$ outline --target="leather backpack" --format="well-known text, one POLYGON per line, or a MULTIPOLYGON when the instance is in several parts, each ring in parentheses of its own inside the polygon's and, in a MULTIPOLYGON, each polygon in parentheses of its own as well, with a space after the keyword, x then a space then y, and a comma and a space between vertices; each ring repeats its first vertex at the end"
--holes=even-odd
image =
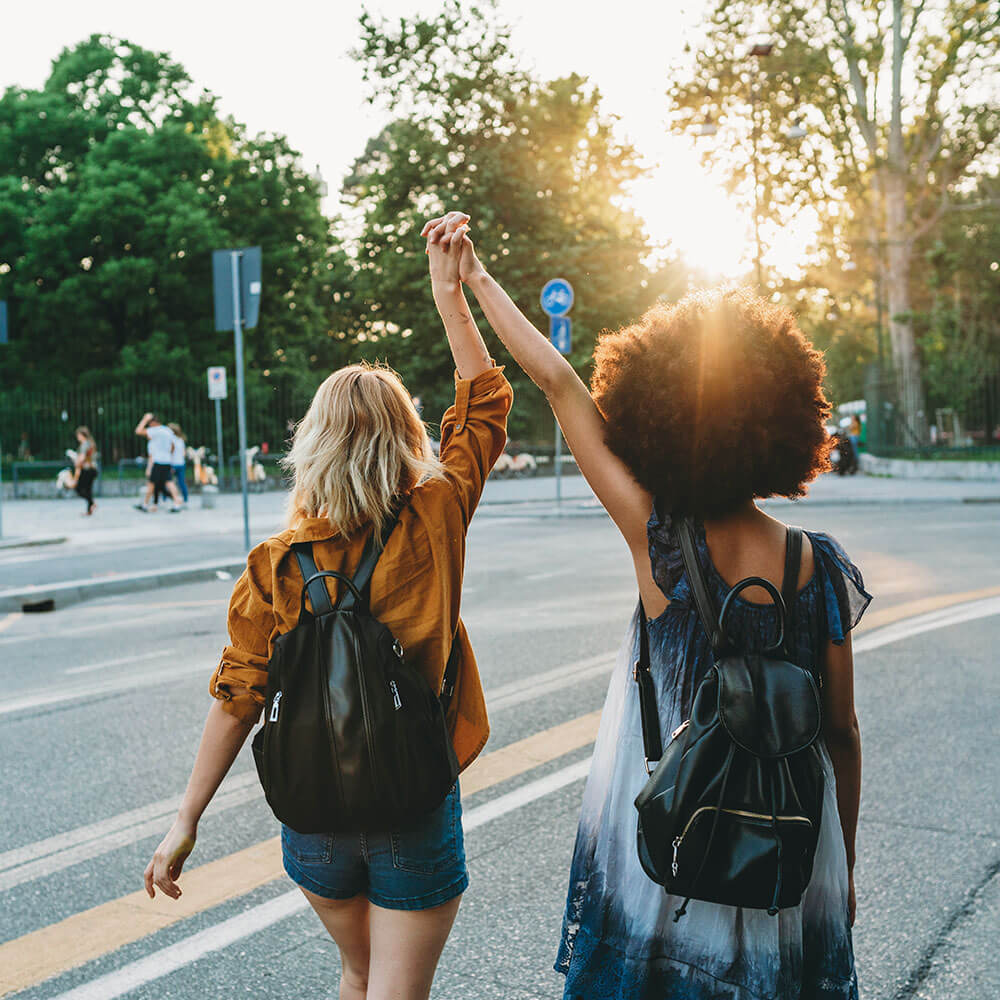
POLYGON ((458 661, 453 644, 440 695, 434 692, 419 671, 406 661, 403 647, 386 626, 372 615, 369 605, 370 580, 378 558, 399 516, 393 514, 379 539, 372 533, 353 578, 337 572, 317 570, 310 542, 292 545, 303 579, 297 627, 277 638, 269 662, 264 724, 253 739, 253 755, 267 801, 279 820, 301 834, 400 830, 439 806, 456 782, 458 767, 445 715, 454 687, 458 661), (330 600, 325 579, 339 580, 343 593, 334 605, 330 600), (313 611, 305 608, 307 593, 313 611))
POLYGON ((783 595, 768 581, 756 576, 740 580, 729 592, 718 614, 697 554, 693 525, 687 518, 678 525, 683 561, 700 619, 711 643, 714 664, 696 688, 690 715, 662 746, 644 614, 640 606, 640 651, 634 674, 638 687, 648 782, 634 802, 638 812, 637 844, 640 861, 648 876, 672 894, 686 897, 673 918, 679 921, 691 899, 776 912, 798 904, 811 876, 822 813, 824 778, 817 740, 822 725, 819 688, 811 672, 793 663, 795 605, 801 553, 801 529, 787 528, 783 595), (742 650, 726 630, 727 617, 735 597, 750 585, 766 588, 777 610, 778 626, 774 642, 759 653, 742 650))

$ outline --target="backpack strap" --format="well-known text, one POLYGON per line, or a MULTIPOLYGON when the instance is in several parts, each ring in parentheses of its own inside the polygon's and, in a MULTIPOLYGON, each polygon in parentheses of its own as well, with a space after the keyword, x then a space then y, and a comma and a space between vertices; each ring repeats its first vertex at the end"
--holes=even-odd
POLYGON ((639 605, 639 654, 633 670, 633 676, 638 685, 640 714, 646 770, 650 775, 662 756, 662 735, 660 727, 654 684, 650 670, 650 655, 646 616, 640 596, 639 605))
POLYGON ((790 660, 794 651, 795 631, 795 610, 798 591, 798 581, 801 564, 802 540, 802 528, 789 525, 786 529, 786 552, 784 572, 781 592, 785 607, 785 624, 783 654, 790 660))
POLYGON ((713 653, 718 656, 728 649, 729 644, 721 628, 718 610, 709 590, 702 565, 697 553, 694 524, 691 518, 685 517, 678 522, 678 532, 682 557, 692 593, 701 622, 710 640, 713 653))
MULTIPOLYGON (((381 536, 377 539, 374 529, 367 541, 357 568, 352 579, 354 586, 363 596, 366 603, 369 598, 369 587, 376 564, 393 530, 398 522, 402 507, 397 505, 392 511, 384 524, 381 536)), ((338 610, 349 610, 357 604, 354 594, 348 589, 337 604, 338 610)))
POLYGON ((325 578, 317 576, 318 570, 312 554, 312 542, 299 542, 291 544, 294 552, 304 581, 312 581, 308 586, 307 590, 312 606, 312 612, 314 616, 319 616, 332 611, 332 606, 325 582, 325 578))

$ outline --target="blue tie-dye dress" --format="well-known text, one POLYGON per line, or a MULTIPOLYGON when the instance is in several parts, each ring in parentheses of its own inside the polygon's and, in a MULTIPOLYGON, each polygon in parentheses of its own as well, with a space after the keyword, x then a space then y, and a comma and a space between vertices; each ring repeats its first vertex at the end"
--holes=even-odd
MULTIPOLYGON (((681 902, 645 876, 637 858, 635 798, 646 781, 637 692, 631 669, 637 652, 638 610, 616 663, 605 705, 582 807, 556 970, 566 975, 564 1000, 856 1000, 858 992, 848 914, 848 875, 832 767, 825 748, 821 750, 827 785, 813 875, 800 905, 770 917, 765 910, 746 909, 692 900, 684 917, 675 923, 672 915, 681 902)), ((688 716, 695 688, 712 663, 708 639, 698 620, 672 522, 654 511, 647 528, 654 579, 671 601, 664 613, 648 623, 652 673, 655 680, 662 732, 670 733, 688 716)), ((835 541, 823 534, 809 532, 816 571, 798 595, 795 643, 796 663, 816 671, 827 641, 841 642, 870 603, 860 573, 835 541)), ((751 648, 762 648, 775 634, 775 608, 736 599, 729 630, 751 648)), ((719 605, 729 588, 711 562, 702 526, 698 528, 699 555, 719 605)))

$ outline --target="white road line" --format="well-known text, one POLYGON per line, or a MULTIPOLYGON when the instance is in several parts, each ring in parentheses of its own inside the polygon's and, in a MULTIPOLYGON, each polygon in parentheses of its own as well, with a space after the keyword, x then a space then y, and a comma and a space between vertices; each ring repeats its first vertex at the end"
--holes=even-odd
MULTIPOLYGON (((0 854, 0 891, 55 873, 85 860, 89 860, 163 831, 163 825, 178 808, 181 798, 179 794, 158 801, 0 854)), ((560 666, 529 678, 508 683, 485 693, 491 711, 513 706, 574 683, 610 672, 615 653, 610 652, 560 666)), ((227 777, 205 815, 252 801, 261 795, 254 770, 227 777)))
POLYGON ((171 649, 165 649, 157 652, 126 657, 80 666, 69 668, 64 671, 67 676, 96 671, 105 668, 161 658, 174 654, 177 650, 171 649))
MULTIPOLYGON (((175 811, 180 801, 180 794, 130 811, 0 854, 0 891, 40 878, 156 834, 175 811)), ((558 667, 526 679, 515 681, 487 691, 487 703, 492 711, 508 708, 570 685, 610 672, 615 653, 608 652, 558 667)), ((855 653, 862 653, 932 630, 1000 613, 1000 597, 992 597, 918 616, 861 635, 854 643, 855 653)), ((255 773, 251 771, 227 778, 206 812, 216 812, 252 801, 260 796, 255 773)))
POLYGON ((870 651, 895 642, 911 638, 927 632, 981 618, 1000 614, 1000 596, 971 601, 908 618, 861 635, 853 642, 853 648, 856 653, 870 651))
POLYGON ((124 675, 99 681, 68 686, 55 691, 49 690, 38 690, 0 702, 0 716, 105 694, 118 693, 135 689, 168 684, 180 677, 203 673, 207 679, 211 674, 203 662, 170 667, 169 671, 148 671, 144 673, 130 672, 124 675))
POLYGON ((577 569, 569 568, 555 570, 530 574, 523 578, 527 581, 539 581, 548 579, 577 572, 577 569))
MULTIPOLYGON (((137 842, 145 837, 163 835, 180 801, 180 796, 173 800, 169 800, 170 808, 127 827, 108 829, 99 836, 75 843, 47 856, 25 861, 0 873, 0 892, 54 873, 137 842)), ((239 776, 239 783, 220 790, 206 809, 205 816, 261 799, 262 794, 257 784, 256 773, 239 776)), ((103 824, 92 824, 97 828, 103 824)))
MULTIPOLYGON (((59 995, 53 1000, 112 1000, 171 973, 308 908, 302 893, 297 889, 281 895, 111 972, 59 995)), ((588 757, 469 811, 464 818, 463 827, 468 832, 586 777, 591 763, 588 757)))
POLYGON ((4 618, 0 619, 0 632, 2 632, 9 628, 23 617, 23 612, 9 612, 4 618))

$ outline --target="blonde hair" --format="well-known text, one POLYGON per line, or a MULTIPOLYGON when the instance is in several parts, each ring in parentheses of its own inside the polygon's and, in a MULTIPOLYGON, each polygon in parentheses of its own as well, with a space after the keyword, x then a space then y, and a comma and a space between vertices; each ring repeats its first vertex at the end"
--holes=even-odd
POLYGON ((289 452, 281 459, 283 467, 292 474, 293 484, 289 504, 289 523, 293 526, 303 518, 326 516, 333 528, 346 537, 369 522, 380 532, 397 498, 428 478, 443 478, 443 467, 433 452, 427 432, 398 374, 386 366, 363 363, 348 366, 331 374, 317 390, 307 412, 296 427, 289 452))
POLYGON ((175 422, 167 423, 167 428, 179 438, 186 443, 186 437, 182 430, 181 426, 175 422))

